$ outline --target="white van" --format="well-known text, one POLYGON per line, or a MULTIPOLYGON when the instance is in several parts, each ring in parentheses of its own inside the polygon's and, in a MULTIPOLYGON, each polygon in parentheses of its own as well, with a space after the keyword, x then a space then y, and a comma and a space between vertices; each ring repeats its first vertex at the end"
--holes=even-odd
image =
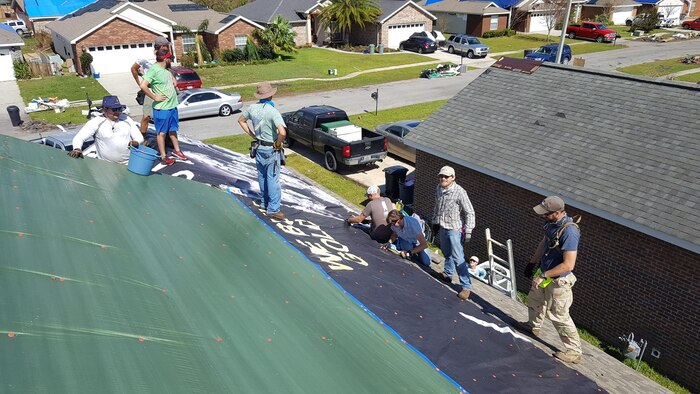
POLYGON ((27 32, 27 28, 23 20, 11 20, 3 22, 4 24, 8 25, 14 29, 17 34, 21 35, 27 32))

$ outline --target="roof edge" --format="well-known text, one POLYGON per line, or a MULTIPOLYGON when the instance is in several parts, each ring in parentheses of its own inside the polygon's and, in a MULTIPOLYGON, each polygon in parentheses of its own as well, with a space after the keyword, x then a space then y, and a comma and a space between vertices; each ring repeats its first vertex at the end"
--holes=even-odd
POLYGON ((387 16, 378 22, 383 25, 386 21, 405 8, 411 4, 415 6, 419 11, 424 13, 430 17, 431 17, 433 21, 437 20, 437 17, 436 17, 431 13, 427 10, 411 0, 407 0, 403 5, 387 16))

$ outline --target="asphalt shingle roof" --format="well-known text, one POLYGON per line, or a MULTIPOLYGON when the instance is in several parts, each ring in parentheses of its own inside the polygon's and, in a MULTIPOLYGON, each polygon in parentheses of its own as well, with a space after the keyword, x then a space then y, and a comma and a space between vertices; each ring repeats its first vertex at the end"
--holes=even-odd
MULTIPOLYGON (((422 0, 416 3, 430 12, 449 12, 475 14, 491 14, 508 13, 508 11, 498 6, 490 6, 491 2, 484 1, 446 0, 442 0, 438 2, 434 2, 430 3, 430 0, 422 0)), ((493 3, 496 4, 495 0, 493 3)))
POLYGON ((425 121, 407 139, 409 144, 427 152, 542 194, 559 194, 574 206, 696 252, 700 252, 700 138, 700 88, 681 83, 661 82, 614 73, 595 72, 584 69, 544 64, 531 75, 491 67, 425 121))
POLYGON ((230 11, 258 23, 268 24, 273 20, 275 16, 280 15, 290 22, 300 22, 306 20, 302 13, 313 7, 318 2, 315 0, 257 0, 230 11))
POLYGON ((24 45, 23 39, 15 32, 13 28, 5 24, 0 23, 0 47, 15 46, 24 45))

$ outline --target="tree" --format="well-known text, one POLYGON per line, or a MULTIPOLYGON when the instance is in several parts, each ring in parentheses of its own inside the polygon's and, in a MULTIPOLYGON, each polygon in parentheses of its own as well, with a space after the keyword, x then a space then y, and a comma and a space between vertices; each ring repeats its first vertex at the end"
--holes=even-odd
POLYGON ((175 25, 174 30, 182 32, 186 34, 195 36, 195 45, 197 56, 197 60, 198 64, 202 65, 204 63, 204 59, 202 55, 201 45, 203 45, 201 36, 205 32, 208 27, 209 22, 208 19, 203 19, 198 27, 196 32, 192 32, 187 26, 181 25, 175 25))
POLYGON ((297 33, 292 30, 290 23, 280 15, 277 15, 269 25, 264 29, 256 29, 253 31, 253 35, 261 44, 268 45, 276 53, 282 51, 289 52, 293 52, 297 51, 294 39, 297 33))
POLYGON ((550 39, 551 31, 562 21, 564 16, 566 12, 566 0, 544 0, 541 4, 543 15, 547 29, 547 41, 551 40, 550 39))
POLYGON ((338 29, 343 33, 345 43, 349 43, 349 34, 353 25, 358 25, 364 29, 365 24, 375 22, 377 17, 382 13, 381 9, 371 0, 330 0, 330 4, 321 10, 320 17, 320 23, 325 28, 338 29))

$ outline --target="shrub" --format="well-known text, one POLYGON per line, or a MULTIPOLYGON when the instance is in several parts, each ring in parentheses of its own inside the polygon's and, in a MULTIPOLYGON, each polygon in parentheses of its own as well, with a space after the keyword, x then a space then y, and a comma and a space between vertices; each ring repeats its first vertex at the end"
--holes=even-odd
POLYGON ((634 19, 633 24, 630 29, 630 31, 639 30, 643 30, 644 32, 648 32, 655 29, 659 22, 659 18, 662 16, 658 13, 650 13, 634 19))
POLYGON ((226 49, 221 52, 221 56, 223 61, 231 63, 245 61, 245 55, 241 49, 237 48, 232 49, 226 49))
POLYGON ((516 34, 516 31, 512 29, 504 29, 502 30, 488 31, 483 34, 482 37, 485 38, 489 38, 506 36, 508 37, 512 36, 516 34))
POLYGON ((245 49, 245 54, 246 60, 251 61, 261 60, 260 59, 260 54, 259 56, 258 50, 255 44, 248 37, 247 42, 245 49))
POLYGON ((27 62, 18 59, 13 62, 15 77, 20 80, 25 79, 30 79, 34 76, 27 62))
POLYGON ((93 58, 91 54, 87 52, 83 52, 80 56, 81 70, 84 75, 89 75, 91 74, 90 67, 93 60, 93 58))
POLYGON ((211 52, 210 52, 208 48, 204 43, 201 37, 198 38, 200 50, 202 54, 202 57, 204 62, 211 62, 212 58, 211 52))
POLYGON ((194 67, 195 62, 197 57, 196 53, 188 52, 181 56, 179 60, 182 65, 188 67, 194 67))
POLYGON ((605 24, 611 24, 611 22, 607 15, 603 14, 599 14, 601 15, 597 15, 594 19, 594 21, 605 24))
POLYGON ((273 50, 271 46, 263 44, 258 48, 258 52, 260 57, 260 59, 275 59, 277 56, 273 50))

